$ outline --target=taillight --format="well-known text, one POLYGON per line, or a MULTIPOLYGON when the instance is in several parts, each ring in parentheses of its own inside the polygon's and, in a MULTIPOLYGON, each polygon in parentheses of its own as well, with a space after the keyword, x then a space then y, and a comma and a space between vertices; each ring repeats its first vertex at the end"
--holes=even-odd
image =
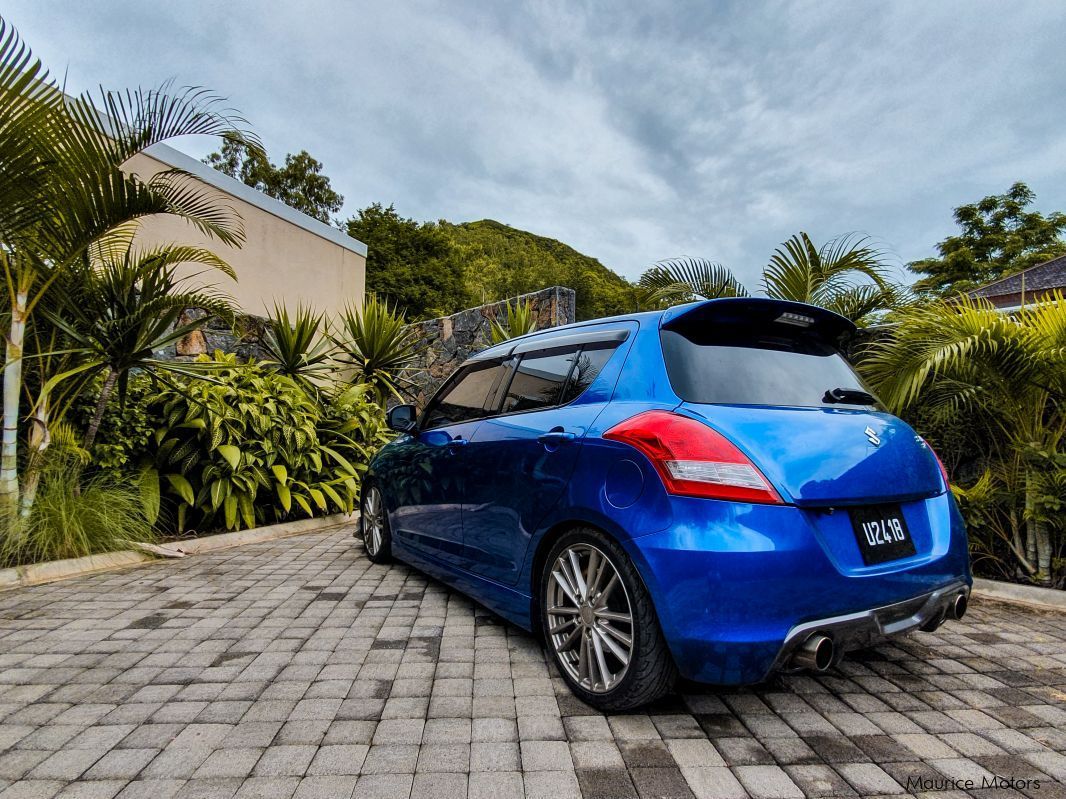
POLYGON ((667 491, 671 494, 758 503, 782 504, 781 498, 749 458, 724 436, 696 420, 666 411, 647 411, 621 422, 604 433, 603 437, 629 444, 644 453, 656 467, 667 491))
POLYGON ((922 441, 934 456, 940 470, 943 480, 945 489, 950 490, 951 484, 948 472, 945 466, 933 447, 923 438, 922 441))

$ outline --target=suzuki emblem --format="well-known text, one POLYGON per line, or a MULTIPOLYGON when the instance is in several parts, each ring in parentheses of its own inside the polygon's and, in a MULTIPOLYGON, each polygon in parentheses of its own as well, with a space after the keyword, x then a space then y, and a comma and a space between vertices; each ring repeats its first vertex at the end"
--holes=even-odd
POLYGON ((867 426, 864 431, 866 436, 871 444, 876 447, 880 445, 881 441, 875 430, 871 427, 867 426))

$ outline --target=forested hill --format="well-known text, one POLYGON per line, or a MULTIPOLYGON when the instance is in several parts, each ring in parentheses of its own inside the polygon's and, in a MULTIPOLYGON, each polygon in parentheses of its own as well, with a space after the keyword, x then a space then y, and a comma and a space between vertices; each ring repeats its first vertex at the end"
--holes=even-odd
POLYGON ((472 304, 515 296, 553 285, 563 285, 577 292, 577 319, 590 319, 630 311, 634 304, 631 284, 598 261, 557 240, 540 236, 490 219, 460 224, 439 222, 441 231, 451 240, 463 269, 465 286, 472 304))
POLYGON ((559 285, 575 289, 577 319, 590 319, 634 309, 633 286, 599 262, 558 241, 489 220, 457 224, 446 221, 422 222, 400 216, 393 207, 375 203, 361 210, 345 222, 345 232, 368 245, 367 289, 404 311, 410 319, 425 319, 559 285))

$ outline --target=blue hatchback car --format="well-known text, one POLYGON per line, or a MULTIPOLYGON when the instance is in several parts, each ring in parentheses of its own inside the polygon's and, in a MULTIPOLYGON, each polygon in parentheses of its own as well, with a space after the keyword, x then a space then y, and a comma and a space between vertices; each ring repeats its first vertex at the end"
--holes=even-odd
POLYGON ((400 433, 371 462, 363 488, 361 534, 372 562, 398 558, 450 584, 520 626, 540 634, 572 691, 589 704, 604 710, 628 709, 668 693, 678 676, 709 683, 742 684, 761 681, 777 671, 830 669, 846 651, 915 629, 929 630, 964 613, 971 584, 965 529, 936 456, 912 428, 880 407, 840 352, 855 328, 848 320, 818 307, 768 299, 728 298, 550 329, 507 341, 470 358, 439 390, 419 416, 410 404, 391 409, 388 424, 400 433))

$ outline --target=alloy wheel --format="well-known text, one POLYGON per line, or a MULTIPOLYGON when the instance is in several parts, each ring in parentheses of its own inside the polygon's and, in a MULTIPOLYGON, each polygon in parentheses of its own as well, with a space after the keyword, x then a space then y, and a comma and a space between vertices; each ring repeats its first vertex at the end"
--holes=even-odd
POLYGON ((589 544, 581 543, 563 549, 553 566, 548 581, 546 602, 549 636, 560 663, 574 681, 592 693, 606 693, 618 685, 627 672, 633 654, 634 622, 629 597, 618 571, 607 556, 599 549, 589 544))
POLYGON ((380 491, 372 487, 367 493, 363 508, 362 519, 362 525, 364 544, 370 555, 377 555, 382 546, 384 531, 384 508, 380 491))

